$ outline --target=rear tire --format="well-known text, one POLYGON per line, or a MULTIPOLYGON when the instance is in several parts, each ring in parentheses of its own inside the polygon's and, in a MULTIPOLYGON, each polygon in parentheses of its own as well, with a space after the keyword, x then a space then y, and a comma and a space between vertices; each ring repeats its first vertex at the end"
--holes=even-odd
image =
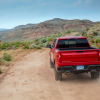
POLYGON ((91 72, 91 77, 92 79, 96 79, 99 78, 99 71, 95 72, 91 72))
POLYGON ((60 80, 61 82, 62 78, 62 73, 56 71, 56 67, 55 70, 55 79, 56 81, 60 80))
POLYGON ((53 68, 54 68, 54 65, 51 61, 51 57, 50 60, 50 67, 53 68))

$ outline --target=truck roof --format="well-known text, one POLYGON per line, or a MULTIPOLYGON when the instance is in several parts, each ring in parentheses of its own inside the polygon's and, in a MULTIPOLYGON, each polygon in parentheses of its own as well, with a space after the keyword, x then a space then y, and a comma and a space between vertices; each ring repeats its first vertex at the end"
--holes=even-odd
POLYGON ((86 37, 82 36, 71 36, 67 37, 60 37, 56 39, 76 39, 74 38, 82 39, 86 39, 86 37))

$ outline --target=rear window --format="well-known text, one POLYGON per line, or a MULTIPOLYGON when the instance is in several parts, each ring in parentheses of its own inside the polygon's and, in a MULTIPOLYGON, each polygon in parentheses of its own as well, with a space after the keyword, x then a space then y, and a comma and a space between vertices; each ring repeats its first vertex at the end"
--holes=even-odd
POLYGON ((70 40, 59 40, 57 46, 57 48, 62 48, 75 47, 89 47, 88 43, 86 39, 72 39, 70 40))

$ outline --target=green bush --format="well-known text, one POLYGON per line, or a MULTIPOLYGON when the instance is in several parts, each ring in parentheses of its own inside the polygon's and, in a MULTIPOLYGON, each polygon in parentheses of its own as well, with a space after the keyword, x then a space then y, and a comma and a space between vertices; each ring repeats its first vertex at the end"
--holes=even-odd
POLYGON ((93 30, 93 35, 96 36, 98 35, 98 32, 94 31, 93 30))
POLYGON ((53 40, 52 36, 51 38, 48 38, 47 41, 49 42, 53 40))
POLYGON ((46 47, 49 43, 50 42, 46 42, 44 46, 46 47))
POLYGON ((15 50, 18 48, 14 45, 13 48, 15 50))
POLYGON ((82 33, 78 33, 74 36, 80 36, 81 34, 82 33))
POLYGON ((29 49, 29 46, 25 45, 22 49, 29 49))
POLYGON ((100 45, 98 47, 100 50, 100 45))
POLYGON ((82 36, 86 36, 87 35, 85 30, 82 30, 81 32, 82 36))
POLYGON ((41 41, 42 42, 44 43, 47 42, 46 38, 42 38, 41 41))
POLYGON ((86 31, 90 30, 88 29, 90 28, 86 28, 86 31))
POLYGON ((0 68, 0 73, 1 75, 2 71, 0 68))
POLYGON ((28 47, 31 49, 33 49, 37 47, 35 44, 32 44, 28 47))
POLYGON ((89 41, 92 43, 96 42, 92 39, 89 41))
POLYGON ((95 44, 92 44, 91 47, 95 47, 95 44))
POLYGON ((11 61, 11 56, 6 53, 3 54, 3 59, 6 61, 11 61))
POLYGON ((39 40, 40 39, 35 39, 34 42, 38 42, 39 40))
POLYGON ((41 47, 39 45, 35 48, 37 49, 41 49, 41 47))
POLYGON ((71 33, 70 29, 69 31, 68 29, 67 33, 71 33))
POLYGON ((100 36, 98 35, 94 38, 96 39, 100 39, 100 36))
POLYGON ((44 47, 44 45, 43 44, 39 44, 40 47, 44 47))
POLYGON ((38 42, 35 44, 38 45, 40 43, 38 42))
POLYGON ((96 39, 95 41, 96 43, 100 43, 100 39, 96 39))
POLYGON ((0 45, 0 49, 2 50, 7 48, 3 45, 0 45))

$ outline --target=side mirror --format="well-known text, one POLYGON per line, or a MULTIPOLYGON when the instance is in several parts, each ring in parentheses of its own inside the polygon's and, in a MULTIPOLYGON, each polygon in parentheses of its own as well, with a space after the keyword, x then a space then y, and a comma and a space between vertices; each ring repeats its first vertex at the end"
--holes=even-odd
POLYGON ((45 47, 50 48, 51 48, 51 45, 48 45, 45 47))

